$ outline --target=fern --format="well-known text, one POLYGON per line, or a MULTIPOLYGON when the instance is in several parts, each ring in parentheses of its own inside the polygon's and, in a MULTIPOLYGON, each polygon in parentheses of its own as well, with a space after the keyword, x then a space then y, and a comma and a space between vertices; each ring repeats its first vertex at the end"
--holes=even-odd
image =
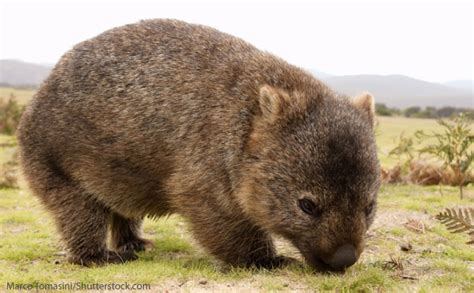
POLYGON ((474 208, 460 208, 457 210, 453 208, 446 208, 444 212, 441 212, 435 216, 439 221, 447 227, 447 229, 453 233, 464 233, 468 234, 472 239, 466 243, 469 244, 474 244, 474 208))

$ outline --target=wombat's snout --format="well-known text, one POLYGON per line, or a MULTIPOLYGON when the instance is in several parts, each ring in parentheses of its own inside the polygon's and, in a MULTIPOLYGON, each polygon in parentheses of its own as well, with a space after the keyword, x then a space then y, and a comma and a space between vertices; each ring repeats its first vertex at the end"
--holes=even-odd
POLYGON ((354 264, 357 260, 358 259, 356 249, 353 245, 349 244, 345 244, 347 245, 340 246, 336 251, 325 263, 335 270, 343 270, 348 267, 354 264))

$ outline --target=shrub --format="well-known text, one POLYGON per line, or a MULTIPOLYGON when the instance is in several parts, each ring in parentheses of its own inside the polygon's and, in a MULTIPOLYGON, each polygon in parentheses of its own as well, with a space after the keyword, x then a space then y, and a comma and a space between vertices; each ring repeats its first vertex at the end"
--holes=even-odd
POLYGON ((19 124, 20 120, 24 107, 20 106, 17 101, 14 95, 10 95, 10 98, 6 102, 2 99, 0 99, 0 133, 9 134, 14 134, 19 124))
POLYGON ((412 107, 410 107, 404 110, 404 116, 407 117, 415 117, 420 113, 421 109, 420 107, 416 106, 412 107))
POLYGON ((0 166, 0 188, 17 188, 18 186, 17 169, 13 166, 10 164, 6 163, 0 166))
POLYGON ((397 156, 398 160, 398 164, 402 166, 405 170, 412 160, 413 160, 415 151, 413 138, 410 136, 405 136, 403 132, 402 132, 399 137, 397 145, 391 150, 390 150, 388 155, 391 156, 397 156))
POLYGON ((377 115, 382 116, 391 116, 400 114, 398 109, 388 107, 384 104, 380 103, 376 103, 375 106, 375 110, 377 115))
POLYGON ((6 162, 1 165, 0 166, 0 188, 17 188, 18 186, 18 173, 19 169, 18 165, 18 153, 19 152, 15 151, 10 159, 6 162))
POLYGON ((464 117, 465 116, 461 114, 450 121, 440 120, 438 122, 444 129, 444 133, 434 133, 428 134, 422 131, 417 131, 415 135, 417 137, 421 140, 430 139, 435 139, 436 142, 425 147, 420 150, 421 153, 427 153, 433 155, 438 158, 443 162, 444 167, 449 168, 454 173, 454 178, 458 183, 461 200, 463 197, 463 187, 469 175, 469 170, 474 158, 474 149, 473 151, 474 136, 471 132, 471 122, 464 117))

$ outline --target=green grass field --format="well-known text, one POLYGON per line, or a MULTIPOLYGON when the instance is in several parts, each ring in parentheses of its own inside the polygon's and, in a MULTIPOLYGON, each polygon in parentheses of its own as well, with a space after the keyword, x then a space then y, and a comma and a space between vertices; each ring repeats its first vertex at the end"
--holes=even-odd
MULTIPOLYGON (((5 189, 0 191, 0 282, 4 289, 7 282, 26 283, 49 283, 72 282, 97 283, 122 282, 151 284, 153 289, 183 290, 210 289, 220 291, 226 289, 247 291, 252 290, 335 290, 350 291, 354 290, 406 292, 472 292, 474 288, 474 250, 466 245, 467 237, 457 234, 449 234, 446 229, 434 220, 432 215, 445 207, 474 204, 472 189, 470 199, 460 202, 455 188, 444 187, 442 196, 437 187, 395 186, 384 186, 380 193, 379 211, 377 219, 369 233, 367 247, 360 261, 344 274, 327 274, 315 273, 306 267, 294 266, 274 271, 235 269, 227 269, 208 256, 195 244, 186 231, 186 223, 179 217, 175 216, 157 221, 146 220, 144 231, 147 237, 155 242, 155 249, 141 253, 138 261, 125 264, 91 268, 85 268, 67 263, 50 219, 37 200, 24 190, 5 189), (426 231, 422 233, 409 230, 403 225, 410 219, 416 219, 425 225, 426 231), (408 252, 400 251, 400 245, 404 243, 410 243, 414 249, 408 252), (396 267, 392 260, 404 267, 396 267)), ((283 243, 278 246, 288 254, 298 257, 292 249, 283 243)))
POLYGON ((24 105, 30 100, 34 93, 34 90, 26 89, 19 89, 7 87, 0 87, 0 100, 7 100, 12 96, 14 96, 16 100, 17 100, 19 104, 24 105))
POLYGON ((428 130, 437 130, 438 126, 435 120, 427 119, 420 119, 396 117, 378 117, 378 125, 376 129, 376 137, 380 160, 382 165, 386 167, 394 165, 397 163, 397 158, 389 155, 390 150, 394 148, 401 134, 405 136, 413 135, 415 131, 419 129, 428 130))
MULTIPOLYGON (((56 283, 81 282, 86 284, 99 283, 150 283, 152 290, 185 291, 202 291, 206 290, 221 291, 321 291, 325 290, 343 292, 355 291, 396 292, 474 292, 474 247, 464 243, 468 241, 467 235, 449 233, 442 225, 435 220, 434 215, 446 207, 474 206, 474 189, 471 185, 466 188, 464 201, 459 200, 457 188, 444 186, 423 187, 410 185, 383 185, 379 195, 379 207, 375 223, 367 234, 367 246, 359 262, 344 274, 326 274, 314 272, 305 265, 295 265, 274 271, 228 268, 219 263, 199 248, 187 231, 187 223, 177 215, 156 221, 146 220, 144 230, 146 237, 154 241, 155 249, 140 253, 140 260, 130 263, 89 268, 68 264, 51 219, 47 212, 43 210, 37 199, 30 194, 24 183, 20 182, 20 189, 0 189, 0 291, 6 290, 7 282, 24 283, 56 283), (423 228, 416 231, 405 225, 410 219, 423 228), (399 246, 409 244, 413 247, 406 253, 399 246)), ((382 163, 387 166, 395 164, 397 160, 386 155, 395 144, 395 140, 402 131, 409 134, 418 129, 431 130, 439 129, 435 121, 399 118, 380 118, 380 124, 377 130, 379 153, 382 163)), ((14 152, 15 139, 10 136, 0 135, 0 165, 10 159, 14 152)), ((299 258, 294 248, 277 238, 278 247, 281 252, 299 258)))

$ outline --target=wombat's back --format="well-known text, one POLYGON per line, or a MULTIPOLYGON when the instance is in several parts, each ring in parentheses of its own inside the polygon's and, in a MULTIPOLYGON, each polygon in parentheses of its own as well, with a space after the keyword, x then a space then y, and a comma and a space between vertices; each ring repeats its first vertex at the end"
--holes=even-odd
MULTIPOLYGON (((70 51, 64 55, 34 99, 32 111, 62 109, 61 113, 47 113, 57 115, 65 114, 56 120, 66 121, 67 128, 74 127, 83 118, 101 128, 111 130, 111 120, 123 130, 129 129, 134 132, 146 124, 162 123, 175 119, 177 111, 185 116, 187 111, 209 112, 207 108, 199 108, 203 105, 216 107, 212 111, 235 106, 239 101, 234 100, 235 94, 229 93, 234 90, 249 90, 247 85, 236 88, 235 81, 254 83, 256 76, 248 79, 244 76, 250 68, 248 63, 260 53, 256 49, 240 40, 210 28, 172 20, 150 20, 113 29, 77 45, 70 51), (161 121, 153 121, 159 117, 161 121), (79 116, 71 117, 73 113, 79 116)), ((174 128, 183 123, 173 123, 174 128)), ((93 130, 88 126, 87 131, 93 130)))
POLYGON ((89 192, 100 195, 105 202, 126 214, 143 213, 163 213, 169 206, 157 208, 149 199, 161 200, 168 193, 163 190, 177 190, 166 183, 172 173, 175 177, 172 182, 187 178, 179 183, 182 192, 204 182, 218 182, 225 174, 225 184, 232 184, 234 171, 241 157, 245 142, 250 130, 252 117, 258 106, 256 98, 260 84, 283 82, 282 88, 294 88, 301 84, 307 89, 312 84, 321 87, 317 81, 302 71, 269 54, 260 51, 241 40, 211 28, 172 20, 150 20, 113 29, 77 45, 63 56, 34 98, 22 121, 19 133, 25 172, 32 183, 47 188, 49 182, 39 167, 34 167, 39 160, 51 165, 69 178, 86 186, 89 192), (127 199, 131 193, 134 198, 132 205, 127 199))

